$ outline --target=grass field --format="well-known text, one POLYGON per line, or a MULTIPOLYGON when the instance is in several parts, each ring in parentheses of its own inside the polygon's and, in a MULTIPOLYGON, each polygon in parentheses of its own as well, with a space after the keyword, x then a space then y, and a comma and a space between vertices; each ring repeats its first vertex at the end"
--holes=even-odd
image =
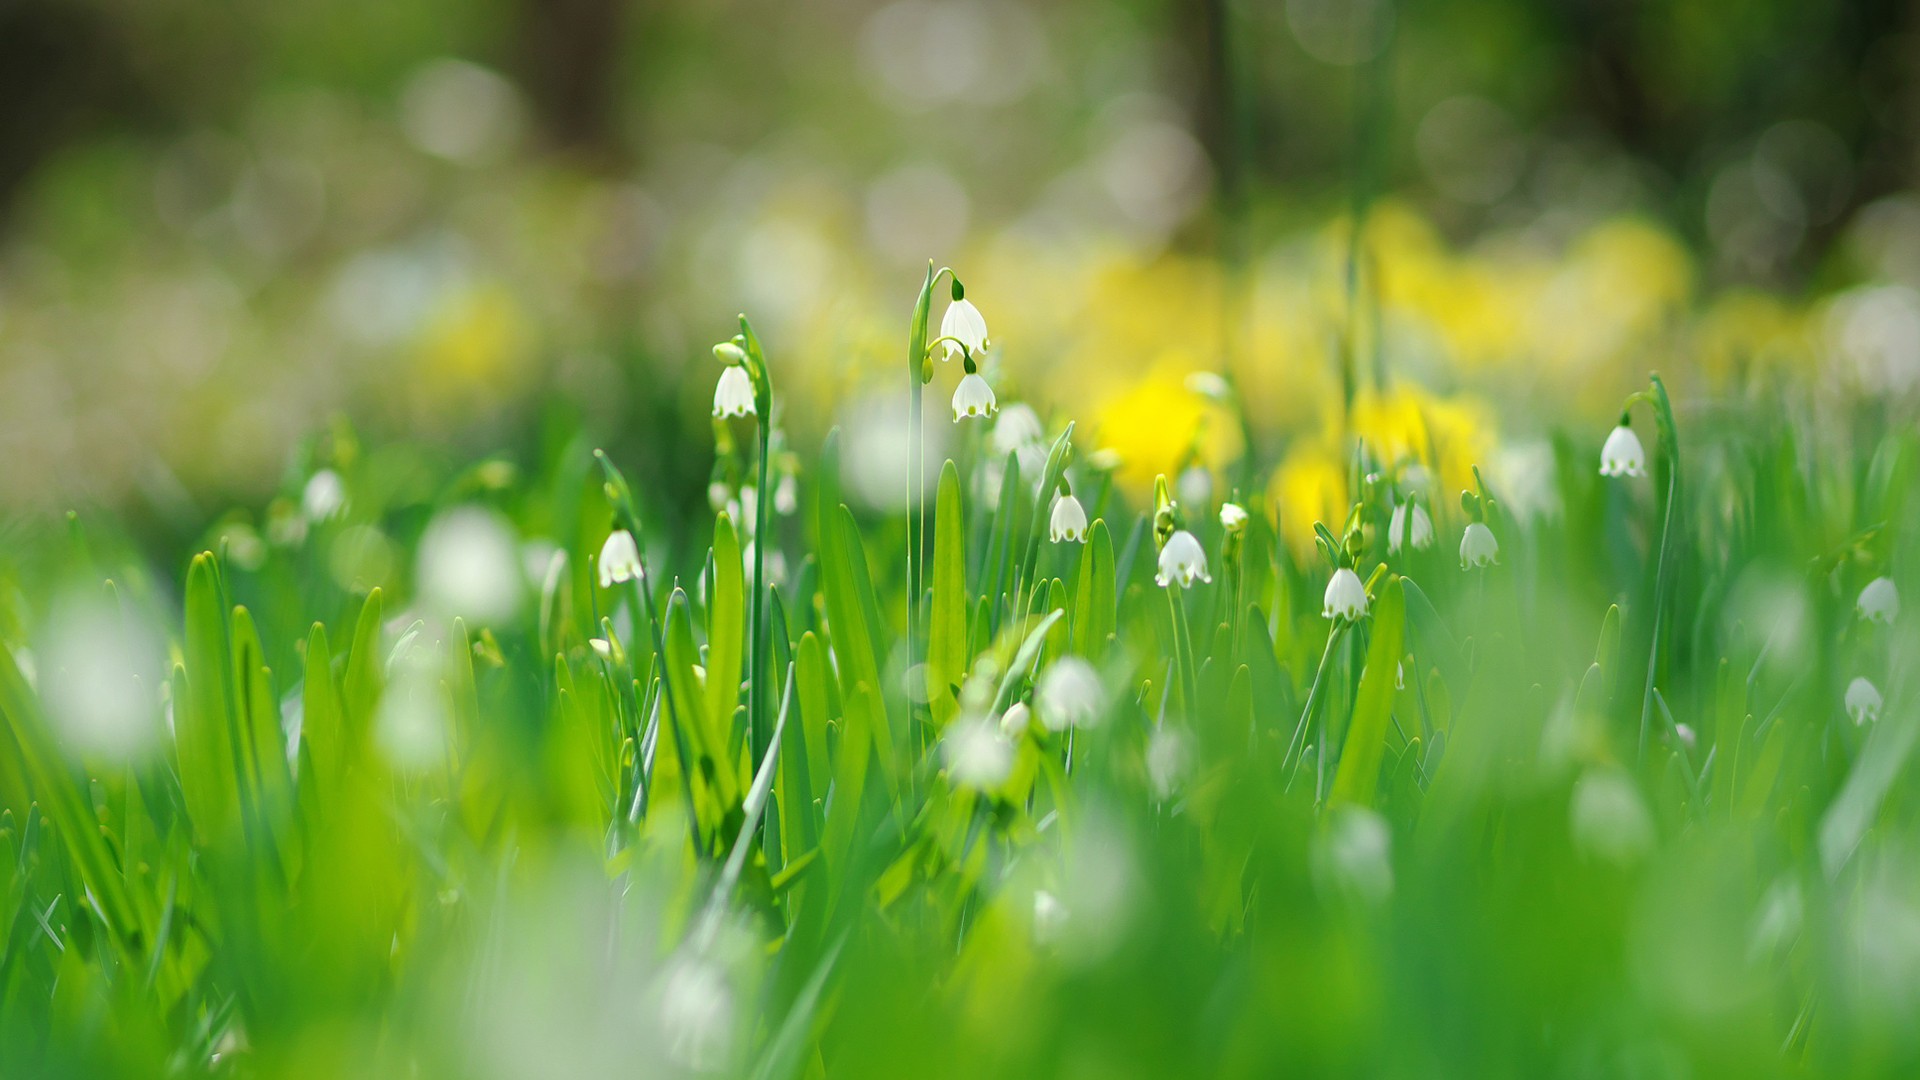
MULTIPOLYGON (((1911 692, 1915 431, 1898 407, 1779 377, 1744 395, 1672 396, 1658 376, 1617 387, 1623 430, 1561 428, 1527 473, 1455 457, 1467 436, 1382 446, 1347 403, 1330 464, 1343 504, 1309 515, 1260 439, 1145 483, 1085 435, 1087 417, 1005 401, 974 371, 1000 348, 952 274, 932 271, 899 328, 900 439, 790 439, 779 426, 797 363, 741 325, 715 349, 717 463, 710 510, 691 514, 649 486, 670 446, 606 455, 580 426, 553 425, 532 451, 459 462, 417 446, 362 443, 344 424, 307 443, 272 500, 213 520, 191 560, 162 559, 107 510, 11 522, 0 602, 0 1073, 24 1076, 1635 1076, 1903 1076, 1920 1069, 1920 796, 1907 770, 1918 727, 1911 692), (842 492, 879 474, 891 504, 842 492)), ((1199 400, 1254 431, 1232 372, 1204 373, 1133 409, 1142 424, 1199 400)))

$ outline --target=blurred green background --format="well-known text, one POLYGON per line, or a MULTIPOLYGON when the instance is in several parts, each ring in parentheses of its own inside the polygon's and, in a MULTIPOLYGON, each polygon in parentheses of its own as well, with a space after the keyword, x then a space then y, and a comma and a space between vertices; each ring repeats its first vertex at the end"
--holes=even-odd
MULTIPOLYGON (((804 441, 859 404, 866 373, 889 370, 924 259, 962 265, 1035 400, 1074 396, 1126 417, 1122 372, 1236 368, 1256 407, 1256 436, 1287 442, 1327 424, 1349 251, 1329 234, 1362 210, 1380 237, 1358 255, 1390 361, 1436 392, 1476 391, 1523 429, 1568 386, 1616 389, 1663 358, 1682 383, 1712 355, 1788 353, 1800 367, 1843 367, 1871 392, 1920 380, 1920 205, 1910 193, 1920 128, 1919 35, 1909 3, 1769 0, 1387 0, 622 2, 616 0, 207 3, 160 0, 8 0, 0 6, 0 462, 0 507, 52 509, 106 501, 165 533, 191 532, 214 499, 273 491, 300 439, 347 415, 373 435, 429 434, 465 451, 525 443, 559 414, 580 418, 600 440, 649 449, 656 483, 696 503, 707 455, 656 453, 662 446, 707 445, 705 346, 747 310, 809 408, 788 419, 804 441)), ((1183 429, 1165 446, 1132 447, 1141 484, 1189 439, 1183 429)))

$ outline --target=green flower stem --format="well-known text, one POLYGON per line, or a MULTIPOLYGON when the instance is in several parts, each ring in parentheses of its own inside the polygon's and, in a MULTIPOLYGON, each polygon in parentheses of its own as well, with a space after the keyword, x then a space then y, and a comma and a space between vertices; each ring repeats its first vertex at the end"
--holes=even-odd
POLYGON ((1674 523, 1679 492, 1680 464, 1677 429, 1670 401, 1661 378, 1655 373, 1651 378, 1651 388, 1646 397, 1654 405, 1657 431, 1663 454, 1662 470, 1666 478, 1660 546, 1657 557, 1651 640, 1637 739, 1636 764, 1644 765, 1649 742, 1656 695, 1655 685, 1662 642, 1662 629, 1671 583, 1671 567, 1677 542, 1674 523))

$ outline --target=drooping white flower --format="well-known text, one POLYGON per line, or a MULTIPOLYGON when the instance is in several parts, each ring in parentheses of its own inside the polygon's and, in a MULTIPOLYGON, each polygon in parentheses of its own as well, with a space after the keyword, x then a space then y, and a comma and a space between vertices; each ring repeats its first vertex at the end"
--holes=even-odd
POLYGON ((1058 732, 1074 727, 1089 727, 1099 723, 1105 708, 1105 690, 1091 664, 1079 657, 1067 656, 1056 661, 1041 675, 1035 688, 1033 709, 1048 730, 1058 732))
POLYGON ((949 726, 942 737, 942 753, 948 775, 959 786, 976 790, 992 789, 1006 780, 1013 766, 1013 744, 997 726, 986 720, 976 719, 962 719, 949 726))
POLYGON ((1463 536, 1460 551, 1462 569, 1480 567, 1497 562, 1499 547, 1497 540, 1488 525, 1477 521, 1468 525, 1463 536))
POLYGON ((796 475, 792 472, 784 472, 775 483, 773 510, 783 516, 791 516, 798 508, 798 491, 796 475))
POLYGON ((1897 587, 1890 578, 1883 576, 1872 580, 1860 593, 1856 605, 1859 617, 1867 621, 1891 625, 1899 616, 1900 604, 1897 587))
POLYGON ((991 435, 991 442, 996 458, 1003 460, 1006 456, 1034 446, 1044 440, 1044 427, 1038 415, 1032 407, 1022 402, 1014 402, 1001 409, 991 435))
POLYGON ((1644 476, 1646 472, 1646 455, 1643 445, 1635 432, 1629 426, 1621 425, 1613 429, 1604 443, 1601 456, 1600 475, 1610 477, 1633 477, 1644 476))
POLYGON ((604 588, 642 576, 643 570, 635 540, 631 533, 623 529, 612 531, 603 544, 598 561, 598 577, 600 586, 604 588))
POLYGON ((1163 587, 1170 587, 1176 582, 1183 588, 1190 588, 1195 579, 1210 583, 1205 552, 1196 538, 1189 532, 1183 529, 1175 532, 1168 540, 1159 555, 1156 583, 1163 587))
POLYGON ((1385 818, 1369 808, 1348 804, 1337 807, 1326 819, 1324 829, 1315 837, 1310 850, 1310 861, 1316 886, 1328 896, 1342 898, 1369 907, 1377 907, 1391 896, 1394 886, 1392 859, 1392 831, 1385 818))
POLYGON ((736 1014, 734 996, 726 974, 718 965, 695 956, 679 961, 665 979, 661 990, 659 1021, 669 1059, 694 1072, 721 1072, 731 1053, 736 1014))
POLYGON ((988 341, 988 330, 983 316, 970 300, 962 298, 951 302, 942 316, 939 337, 956 339, 942 342, 945 347, 945 360, 951 360, 962 355, 961 344, 976 357, 986 348, 988 341))
POLYGON ((309 479, 303 490, 301 504, 303 513, 309 522, 316 523, 332 518, 345 508, 347 495, 344 482, 340 474, 332 469, 320 469, 309 479))
POLYGON ((1352 568, 1341 567, 1335 571, 1324 594, 1323 607, 1323 617, 1330 619, 1343 619, 1353 621, 1367 614, 1368 602, 1364 584, 1352 568))
POLYGON ((1031 722, 1031 710, 1025 702, 1014 702, 1001 718, 1000 725, 1002 735, 1011 740, 1016 740, 1025 734, 1031 722))
POLYGON ((712 415, 717 418, 742 417, 756 414, 756 408, 752 380, 746 369, 738 365, 728 365, 722 372, 716 385, 712 415))
POLYGON ((79 590, 56 597, 42 635, 39 657, 20 647, 13 656, 30 685, 36 686, 57 740, 69 751, 117 763, 143 758, 161 744, 163 703, 159 689, 166 687, 167 662, 163 635, 132 606, 125 607, 92 590, 79 590))
POLYGON ((1033 933, 1037 944, 1050 945, 1059 939, 1065 928, 1068 916, 1067 909, 1051 892, 1037 889, 1034 895, 1033 933))
POLYGON ((1085 540, 1089 526, 1085 510, 1077 498, 1070 493, 1059 496, 1055 501, 1052 509, 1049 531, 1051 541, 1055 543, 1066 541, 1079 542, 1085 540))
POLYGON ((983 377, 976 373, 967 373, 960 381, 953 396, 954 418, 956 422, 968 418, 992 418, 998 409, 992 389, 983 377))
POLYGON ((1433 544, 1434 532, 1432 521, 1426 510, 1416 501, 1410 500, 1396 505, 1391 515, 1388 531, 1388 544, 1389 554, 1397 554, 1405 544, 1410 544, 1414 550, 1424 550, 1433 544))
POLYGON ((1212 473, 1205 466, 1195 465, 1182 471, 1176 479, 1175 488, 1178 500, 1183 506, 1204 507, 1211 503, 1214 488, 1212 473))
POLYGON ((1219 516, 1222 526, 1230 534, 1236 535, 1244 531, 1249 519, 1249 515, 1245 508, 1232 502, 1223 503, 1219 516))
POLYGON ((509 523, 498 512, 475 504, 446 509, 434 518, 421 537, 417 555, 416 583, 421 599, 431 611, 450 616, 459 616, 480 624, 499 623, 509 619, 518 608, 523 592, 518 542, 509 523))
POLYGON ((1225 378, 1217 373, 1206 371, 1198 371, 1189 374, 1185 380, 1185 386, 1191 392, 1210 401, 1223 402, 1230 396, 1231 390, 1225 378))
POLYGON ((1164 801, 1176 794, 1183 786, 1191 766, 1191 748, 1183 732, 1163 726, 1155 729, 1149 739, 1145 754, 1145 763, 1150 785, 1156 799, 1164 801))
POLYGON ((1631 778, 1619 768, 1594 767, 1585 772, 1574 786, 1569 806, 1570 832, 1575 847, 1587 855, 1622 866, 1636 862, 1652 847, 1656 838, 1654 822, 1631 778))
POLYGON ((1848 714, 1857 725, 1878 719, 1884 704, 1881 694, 1870 680, 1864 677, 1856 677, 1850 682, 1845 695, 1845 703, 1848 714))

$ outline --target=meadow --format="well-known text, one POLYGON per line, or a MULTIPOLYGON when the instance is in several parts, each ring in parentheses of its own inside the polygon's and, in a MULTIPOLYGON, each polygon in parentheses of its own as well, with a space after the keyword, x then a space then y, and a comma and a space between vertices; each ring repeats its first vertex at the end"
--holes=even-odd
POLYGON ((302 444, 270 500, 216 518, 198 555, 166 562, 106 508, 12 524, 0 642, 0 1052, 7 1076, 1101 1075, 1906 1076, 1920 1063, 1920 839, 1914 831, 1911 590, 1915 430, 1889 398, 1819 389, 1804 368, 1683 392, 1645 371, 1498 472, 1480 412, 1367 362, 1362 336, 1335 338, 1325 430, 1279 445, 1236 371, 1195 369, 1100 417, 995 396, 1023 380, 986 294, 930 264, 913 309, 897 313, 888 415, 792 437, 783 424, 804 363, 740 322, 715 330, 711 505, 695 511, 656 494, 669 446, 603 451, 580 422, 549 422, 533 451, 462 458, 422 443, 365 443, 344 420, 302 444))

